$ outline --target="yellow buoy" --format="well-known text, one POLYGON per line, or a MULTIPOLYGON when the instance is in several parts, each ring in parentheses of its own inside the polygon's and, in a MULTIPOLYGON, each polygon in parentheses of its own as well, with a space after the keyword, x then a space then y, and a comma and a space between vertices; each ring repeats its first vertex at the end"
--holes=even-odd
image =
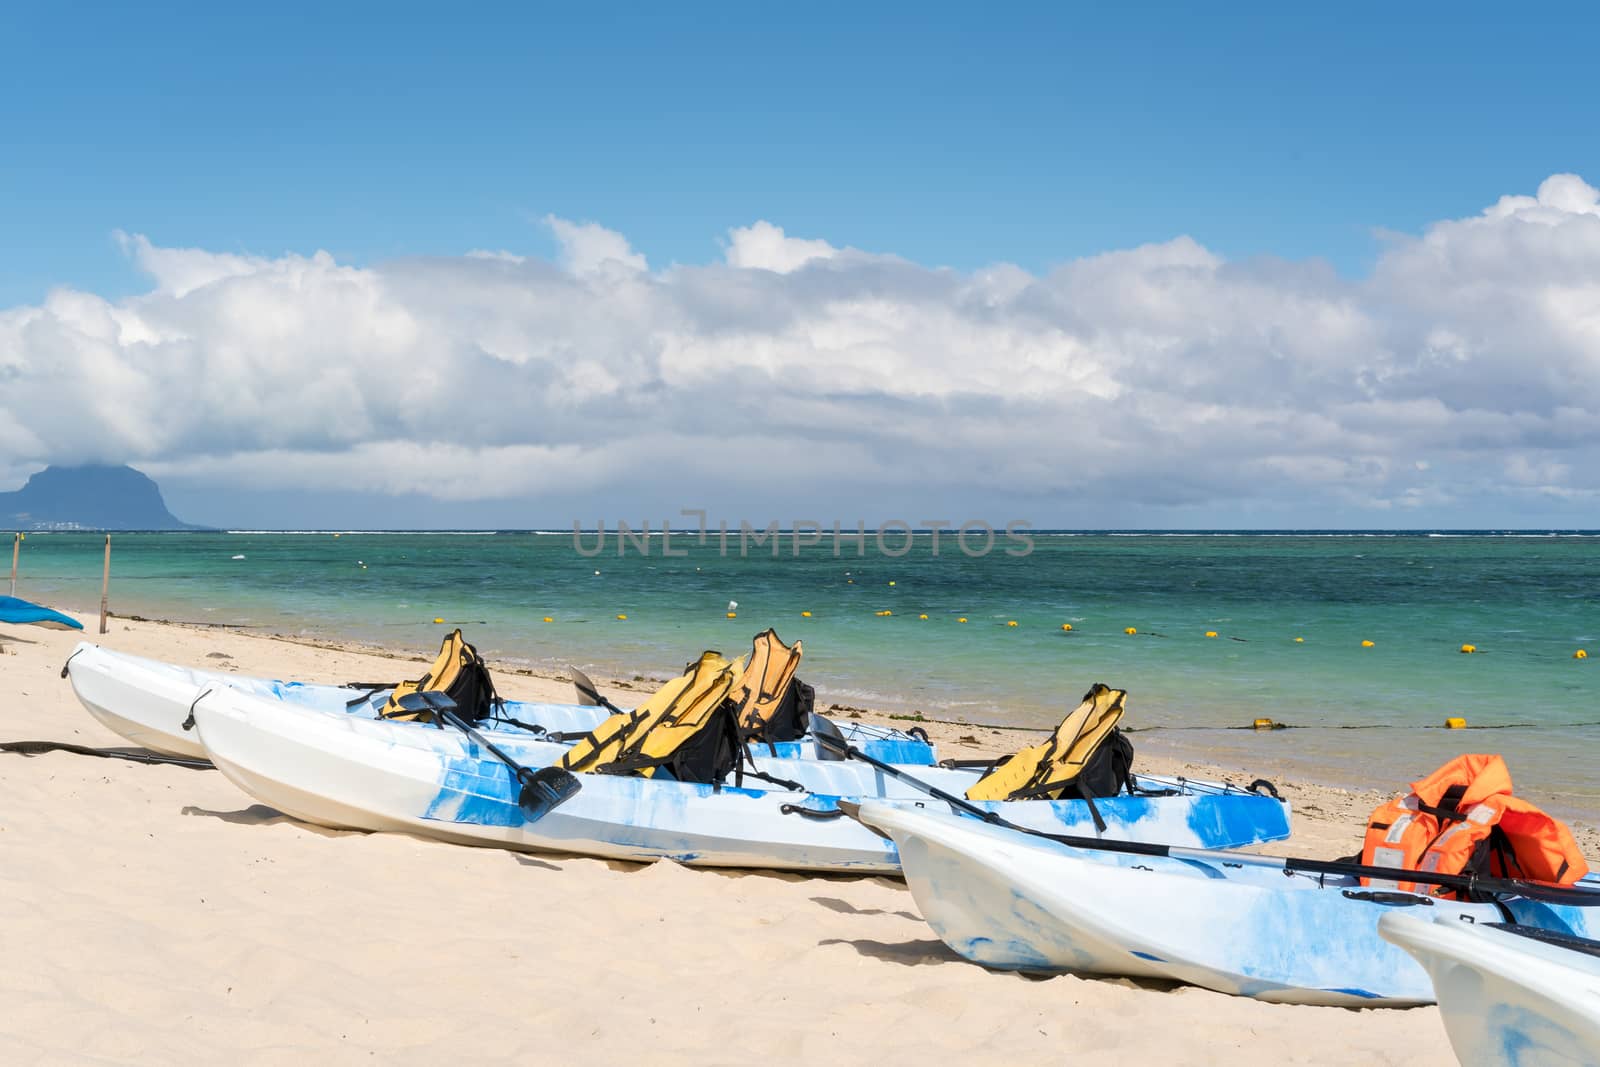
POLYGON ((616 619, 622 621, 626 621, 628 617, 625 613, 616 615, 616 619))
POLYGON ((1448 717, 1445 721, 1445 727, 1449 729, 1462 729, 1466 727, 1466 719, 1462 717, 1448 717))
POLYGON ((1206 631, 1204 636, 1207 638, 1216 638, 1219 634, 1215 631, 1206 631))
POLYGON ((730 611, 726 613, 726 618, 733 619, 737 617, 736 612, 730 611))
POLYGON ((928 620, 929 616, 926 614, 919 614, 919 620, 928 620))
POLYGON ((896 584, 895 580, 891 580, 886 583, 890 586, 895 586, 896 584))
POLYGON ((554 621, 553 617, 545 616, 542 621, 545 623, 551 623, 554 621))
POLYGON ((1131 626, 1125 628, 1124 633, 1128 635, 1133 635, 1137 634, 1136 628, 1131 626))
POLYGON ((1475 645, 1471 644, 1463 644, 1460 648, 1460 652, 1463 654, 1471 654, 1477 652, 1475 645))
POLYGON ((852 579, 847 579, 847 584, 854 584, 854 580, 852 579))
POLYGON ((958 617, 958 623, 965 623, 969 620, 965 617, 958 617))
POLYGON ((1009 627, 1016 627, 1020 624, 1015 620, 1008 620, 1007 625, 1009 627))
POLYGON ((892 612, 888 610, 881 610, 874 613, 879 617, 886 617, 892 615, 892 612))
POLYGON ((1361 647, 1367 648, 1374 647, 1375 643, 1370 640, 1363 640, 1361 643, 1361 647))
POLYGON ((1573 653, 1573 658, 1578 659, 1586 659, 1588 655, 1587 651, 1580 648, 1573 653))
POLYGON ((1060 628, 1064 631, 1071 631, 1074 629, 1070 623, 1063 623, 1060 628))
POLYGON ((812 613, 809 611, 801 611, 801 617, 808 618, 812 617, 812 613))
POLYGON ((1258 730, 1271 730, 1279 728, 1279 724, 1269 718, 1256 718, 1253 723, 1253 729, 1258 730))
POLYGON ((438 624, 443 624, 446 620, 442 617, 437 617, 433 619, 433 623, 438 624))
POLYGON ((1298 636, 1294 638, 1294 643, 1303 643, 1305 638, 1298 636))

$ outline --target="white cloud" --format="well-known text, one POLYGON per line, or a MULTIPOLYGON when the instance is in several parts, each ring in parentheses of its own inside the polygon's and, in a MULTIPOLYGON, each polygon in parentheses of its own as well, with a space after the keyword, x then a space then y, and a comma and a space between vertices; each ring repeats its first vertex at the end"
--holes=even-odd
POLYGON ((131 258, 141 271, 151 277, 160 291, 181 297, 196 289, 224 278, 247 275, 276 266, 270 260, 225 253, 215 253, 199 249, 156 247, 142 234, 129 234, 117 229, 113 235, 125 254, 131 258))
POLYGON ((1368 279, 1346 280, 1318 262, 1228 261, 1186 237, 1069 262, 1041 276, 1004 263, 966 274, 792 237, 766 221, 730 231, 724 262, 653 271, 622 235, 595 224, 546 219, 562 248, 558 264, 496 251, 350 267, 325 254, 260 257, 160 247, 139 234, 120 239, 153 283, 149 292, 117 301, 63 288, 38 305, 0 310, 0 453, 13 476, 31 464, 97 459, 136 462, 188 485, 419 492, 461 500, 591 491, 606 500, 689 477, 737 493, 772 483, 769 456, 798 497, 926 493, 943 501, 1005 492, 1046 503, 1066 522, 1080 503, 1100 506, 1082 521, 1117 522, 1113 507, 1217 506, 1237 501, 1365 509, 1446 509, 1511 494, 1586 503, 1600 487, 1600 194, 1576 176, 1555 175, 1537 191, 1389 243, 1368 279), (441 486, 438 463, 473 473, 441 486))
POLYGON ((761 219, 747 227, 730 229, 725 256, 727 264, 735 268, 766 270, 781 274, 790 273, 813 261, 833 259, 840 251, 824 240, 787 237, 783 229, 761 219))
POLYGON ((474 249, 465 253, 467 258, 503 262, 513 264, 521 264, 526 262, 526 257, 503 250, 496 250, 474 249))
POLYGON ((641 272, 648 269, 645 256, 632 250, 626 238, 621 234, 591 222, 577 223, 548 214, 544 221, 559 242, 563 267, 579 276, 618 272, 641 272))

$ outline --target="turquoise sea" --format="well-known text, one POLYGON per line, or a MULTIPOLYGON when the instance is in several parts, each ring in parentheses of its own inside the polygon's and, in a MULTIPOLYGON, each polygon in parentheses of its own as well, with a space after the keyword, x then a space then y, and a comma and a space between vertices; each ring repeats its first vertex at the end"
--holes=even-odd
MULTIPOLYGON (((1185 534, 1034 533, 1031 554, 1007 556, 1003 536, 990 553, 976 558, 920 536, 901 557, 833 544, 758 546, 745 556, 676 536, 666 558, 659 538, 585 556, 568 533, 207 533, 113 535, 112 611, 372 642, 424 652, 437 647, 443 617, 496 659, 663 677, 705 647, 739 653, 755 631, 772 624, 786 640, 805 639, 804 675, 823 701, 987 722, 1049 727, 1096 680, 1130 690, 1126 723, 1142 748, 1193 753, 1240 768, 1282 767, 1324 782, 1397 786, 1462 751, 1502 751, 1523 788, 1565 814, 1600 820, 1600 780, 1591 763, 1600 740, 1600 534, 1185 534), (1269 732, 1239 729, 1264 716, 1294 728, 1269 732), (1465 717, 1471 730, 1442 729, 1450 716, 1465 717)), ((84 611, 98 607, 103 534, 29 533, 23 547, 18 595, 84 611)))

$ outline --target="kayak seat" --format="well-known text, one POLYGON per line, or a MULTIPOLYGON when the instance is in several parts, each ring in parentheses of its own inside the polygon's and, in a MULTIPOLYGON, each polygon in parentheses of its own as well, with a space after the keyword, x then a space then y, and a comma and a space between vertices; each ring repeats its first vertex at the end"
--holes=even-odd
POLYGON ((772 743, 793 740, 804 734, 814 700, 814 691, 795 676, 803 653, 803 642, 797 641, 794 646, 786 646, 773 629, 769 628, 754 637, 745 669, 734 684, 730 695, 742 738, 772 743))
MULTIPOLYGON (((492 716, 496 708, 503 702, 496 692, 487 667, 477 650, 464 639, 459 627, 445 637, 435 661, 421 678, 397 684, 378 713, 381 718, 432 723, 435 717, 427 710, 410 711, 401 707, 401 698, 420 691, 438 691, 450 696, 463 716, 474 722, 480 722, 492 716)), ((367 698, 357 698, 351 706, 367 698)))
POLYGON ((559 766, 572 772, 626 774, 653 777, 664 767, 679 781, 715 783, 738 766, 741 744, 729 694, 744 665, 742 660, 730 663, 717 652, 708 651, 692 664, 684 675, 670 681, 636 709, 613 714, 579 739, 561 758, 559 766))
POLYGON ((965 792, 969 800, 1011 801, 1029 799, 1059 799, 1069 794, 1110 796, 1125 788, 1132 759, 1132 744, 1115 728, 1123 713, 1126 692, 1097 683, 1043 743, 1025 747, 1000 763, 965 792), (1086 790, 1079 778, 1093 779, 1094 789, 1086 790))

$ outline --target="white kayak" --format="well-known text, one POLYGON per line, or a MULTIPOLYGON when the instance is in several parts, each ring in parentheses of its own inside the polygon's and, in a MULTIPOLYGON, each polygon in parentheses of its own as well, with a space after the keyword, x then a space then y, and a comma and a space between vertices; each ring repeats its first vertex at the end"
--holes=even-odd
MULTIPOLYGON (((184 727, 194 700, 209 688, 226 685, 283 703, 372 717, 386 704, 390 690, 273 680, 187 667, 118 652, 85 642, 79 644, 63 667, 82 705, 104 726, 133 743, 160 753, 205 759, 205 752, 192 731, 184 727)), ((839 723, 848 740, 873 757, 894 763, 933 764, 936 755, 932 744, 896 730, 859 723, 839 723)), ((611 713, 603 707, 507 701, 504 712, 511 718, 554 733, 581 733, 592 729, 611 713)), ((771 745, 771 754, 789 758, 819 758, 814 739, 806 738, 771 745)), ((521 728, 504 723, 485 723, 487 730, 522 733, 521 728)))
POLYGON ((1395 913, 1382 918, 1378 928, 1382 937, 1408 951, 1429 972, 1452 1047, 1461 1063, 1475 1067, 1575 1067, 1600 1063, 1600 943, 1548 935, 1541 931, 1481 922, 1434 921, 1395 913))
MULTIPOLYGON (((863 803, 858 817, 895 840, 908 884, 923 915, 942 940, 963 957, 992 968, 1037 972, 1072 972, 1176 980, 1227 993, 1279 1002, 1350 1006, 1400 1006, 1431 1002, 1434 990, 1422 967, 1376 934, 1379 917, 1395 911, 1413 911, 1492 923, 1503 917, 1496 906, 1365 889, 1350 879, 1313 875, 1286 876, 1282 860, 1236 853, 1178 858, 1076 848, 962 817, 877 803, 863 803)), ((1511 899, 1505 905, 1517 921, 1582 935, 1594 909, 1511 899)))
MULTIPOLYGON (((519 790, 509 769, 458 731, 360 717, 274 701, 237 689, 219 687, 194 705, 195 727, 207 758, 251 797, 298 819, 335 828, 412 833, 460 843, 586 854, 630 860, 669 859, 707 866, 892 873, 900 869, 893 844, 840 812, 839 798, 883 797, 913 806, 928 800, 922 793, 858 761, 758 759, 760 771, 802 787, 794 791, 747 779, 745 788, 601 774, 580 774, 581 791, 541 819, 529 822, 517 804, 519 790)), ((1179 842, 1197 847, 1227 847, 1287 837, 1290 813, 1284 801, 1225 786, 1140 779, 1174 791, 1164 796, 1125 795, 1096 800, 1110 836, 1179 842)), ((1083 800, 991 803, 1008 817, 1052 832, 1095 834, 1092 815, 1083 800)), ((536 740, 495 736, 496 744, 517 761, 537 769, 558 759, 565 747, 536 740)), ((921 766, 914 773, 939 787, 960 793, 979 772, 921 766)))

